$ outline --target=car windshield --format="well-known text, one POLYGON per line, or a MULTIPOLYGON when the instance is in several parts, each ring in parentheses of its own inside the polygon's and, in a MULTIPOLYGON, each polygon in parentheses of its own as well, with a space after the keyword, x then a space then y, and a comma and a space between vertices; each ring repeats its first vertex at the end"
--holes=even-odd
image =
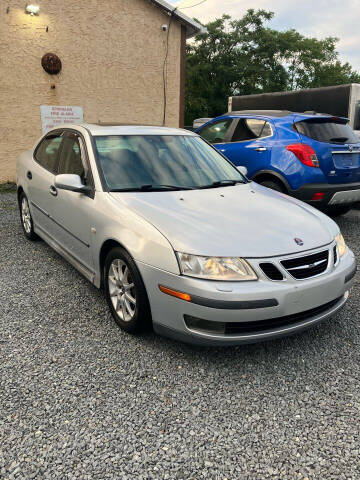
POLYGON ((237 169, 203 140, 199 137, 186 135, 172 136, 146 135, 123 135, 119 136, 94 136, 99 163, 107 186, 110 191, 135 190, 153 190, 210 188, 225 185, 232 185, 238 183, 246 183, 246 180, 237 169))

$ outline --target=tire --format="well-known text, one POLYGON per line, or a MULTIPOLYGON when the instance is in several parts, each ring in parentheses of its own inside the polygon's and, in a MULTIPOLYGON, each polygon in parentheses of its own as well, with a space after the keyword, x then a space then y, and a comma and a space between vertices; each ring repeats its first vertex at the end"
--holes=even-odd
POLYGON ((335 217, 347 214, 353 207, 353 203, 348 205, 337 205, 325 207, 323 208, 323 212, 330 216, 335 217))
POLYGON ((275 180, 267 179, 260 180, 258 183, 263 186, 274 190, 282 193, 286 193, 285 189, 281 184, 281 183, 275 180))
POLYGON ((132 334, 139 334, 150 329, 152 324, 150 307, 146 290, 139 271, 135 263, 127 251, 120 247, 117 247, 112 249, 106 257, 104 269, 104 280, 105 294, 110 310, 115 321, 121 329, 132 334))
POLYGON ((29 206, 29 202, 27 197, 23 191, 19 198, 19 204, 20 218, 23 231, 26 238, 31 241, 35 241, 39 239, 38 235, 34 232, 34 228, 33 221, 29 206))

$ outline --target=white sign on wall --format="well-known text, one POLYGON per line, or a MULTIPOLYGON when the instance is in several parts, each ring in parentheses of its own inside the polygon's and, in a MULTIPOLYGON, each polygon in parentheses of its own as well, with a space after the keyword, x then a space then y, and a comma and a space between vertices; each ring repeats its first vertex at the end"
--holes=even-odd
POLYGON ((41 107, 40 105, 42 128, 44 134, 49 130, 63 124, 83 123, 83 111, 82 107, 72 106, 54 106, 42 105, 41 107))

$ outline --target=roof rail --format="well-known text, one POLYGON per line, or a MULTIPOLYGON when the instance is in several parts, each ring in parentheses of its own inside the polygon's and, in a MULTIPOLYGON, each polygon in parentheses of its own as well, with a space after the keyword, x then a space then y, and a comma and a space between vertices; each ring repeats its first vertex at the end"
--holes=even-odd
POLYGON ((328 113, 322 113, 314 111, 297 112, 285 110, 239 110, 237 111, 226 112, 224 115, 239 114, 267 116, 278 117, 284 117, 290 115, 299 114, 325 116, 323 115, 329 116, 333 116, 328 113))
POLYGON ((239 110, 235 111, 227 112, 223 115, 239 114, 258 115, 265 116, 269 116, 284 117, 294 113, 294 112, 289 111, 285 110, 239 110))

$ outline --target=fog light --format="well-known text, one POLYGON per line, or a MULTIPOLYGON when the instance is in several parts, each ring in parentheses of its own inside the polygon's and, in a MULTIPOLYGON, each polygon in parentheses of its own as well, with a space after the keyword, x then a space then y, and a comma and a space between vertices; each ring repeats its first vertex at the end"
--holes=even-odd
POLYGON ((316 192, 313 196, 311 200, 316 201, 322 200, 324 196, 324 192, 316 192))
POLYGON ((205 320, 187 315, 184 316, 185 323, 188 329, 201 333, 210 334, 225 334, 226 330, 226 322, 221 322, 205 320))

